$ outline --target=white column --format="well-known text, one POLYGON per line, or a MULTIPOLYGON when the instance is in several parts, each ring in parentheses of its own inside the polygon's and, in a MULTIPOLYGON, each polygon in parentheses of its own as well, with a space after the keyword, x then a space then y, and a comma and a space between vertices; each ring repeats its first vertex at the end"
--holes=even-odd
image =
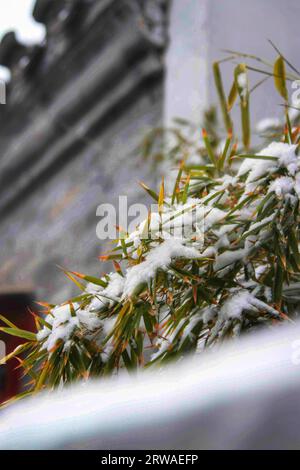
POLYGON ((167 126, 171 124, 174 117, 179 117, 190 121, 195 124, 200 123, 201 116, 208 103, 208 73, 209 69, 207 35, 207 20, 208 0, 172 0, 170 16, 170 28, 169 32, 170 42, 166 57, 165 105, 164 114, 164 124, 167 126))

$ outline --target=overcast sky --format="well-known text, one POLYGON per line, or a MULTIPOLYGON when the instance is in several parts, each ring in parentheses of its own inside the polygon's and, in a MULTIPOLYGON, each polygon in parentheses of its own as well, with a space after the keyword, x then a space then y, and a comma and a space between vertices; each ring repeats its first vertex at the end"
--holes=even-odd
MULTIPOLYGON (((15 30, 19 40, 27 44, 39 42, 44 38, 44 27, 34 21, 31 15, 34 4, 36 0, 0 0, 0 40, 7 31, 11 30, 15 30)), ((8 75, 6 70, 0 67, 0 78, 7 79, 8 75)))

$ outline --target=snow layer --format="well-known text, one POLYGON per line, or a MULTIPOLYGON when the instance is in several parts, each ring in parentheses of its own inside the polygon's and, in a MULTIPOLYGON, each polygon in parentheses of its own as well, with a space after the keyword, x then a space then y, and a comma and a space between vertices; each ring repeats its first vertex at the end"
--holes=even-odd
POLYGON ((107 307, 111 307, 120 300, 123 291, 124 283, 124 278, 118 273, 110 273, 109 278, 110 280, 107 287, 103 289, 101 288, 96 294, 96 295, 92 301, 89 310, 91 312, 95 312, 107 307))
POLYGON ((282 197, 286 194, 287 194, 291 193, 295 186, 295 182, 291 177, 283 176, 276 179, 271 183, 269 187, 268 192, 275 192, 275 193, 278 197, 282 197))
POLYGON ((52 329, 45 327, 37 333, 37 339, 40 341, 45 340, 43 348, 51 352, 55 346, 58 340, 62 340, 64 342, 68 341, 75 328, 79 325, 79 321, 77 317, 72 317, 71 312, 71 308, 69 304, 55 307, 51 312, 46 318, 46 322, 50 325, 52 329))
POLYGON ((222 269, 236 262, 246 258, 248 251, 247 249, 243 248, 244 249, 239 249, 232 251, 226 251, 219 255, 216 260, 214 264, 214 267, 215 271, 221 270, 222 269))
POLYGON ((299 164, 298 158, 296 154, 296 150, 297 146, 279 142, 273 142, 257 154, 258 155, 272 157, 277 160, 256 159, 258 160, 249 159, 245 159, 240 168, 237 176, 242 176, 248 174, 246 179, 245 194, 249 193, 255 190, 260 183, 262 178, 269 176, 274 173, 280 168, 284 168, 290 176, 294 176, 297 171, 299 164))
POLYGON ((127 271, 123 294, 123 298, 134 294, 139 287, 153 279, 159 269, 167 270, 169 266, 174 258, 199 258, 201 255, 198 250, 192 247, 184 246, 182 241, 174 238, 175 239, 166 240, 147 254, 145 261, 131 268, 127 271))
POLYGON ((159 239, 175 239, 190 240, 191 237, 202 240, 202 233, 201 228, 203 224, 204 214, 203 201, 195 198, 189 198, 185 204, 166 205, 160 215, 158 212, 151 212, 150 217, 139 224, 136 230, 131 233, 125 240, 126 244, 133 244, 127 250, 134 259, 138 257, 136 251, 141 244, 143 239, 152 240, 155 242, 159 239))
POLYGON ((241 290, 225 301, 221 308, 219 318, 221 319, 219 320, 240 319, 242 315, 245 310, 257 312, 262 311, 266 311, 277 317, 279 316, 278 312, 274 309, 260 300, 255 297, 255 295, 247 290, 241 290))
POLYGON ((51 352, 59 340, 64 342, 65 346, 70 345, 69 341, 72 335, 77 328, 81 328, 87 330, 87 334, 97 331, 108 333, 108 329, 112 326, 112 319, 102 319, 96 314, 101 310, 112 306, 119 300, 123 290, 124 278, 116 272, 110 275, 110 282, 106 288, 89 283, 87 287, 86 293, 93 293, 93 298, 90 304, 83 309, 78 303, 73 303, 73 315, 69 304, 58 306, 51 310, 45 319, 51 328, 46 326, 37 333, 37 337, 38 341, 44 341, 43 348, 51 352))

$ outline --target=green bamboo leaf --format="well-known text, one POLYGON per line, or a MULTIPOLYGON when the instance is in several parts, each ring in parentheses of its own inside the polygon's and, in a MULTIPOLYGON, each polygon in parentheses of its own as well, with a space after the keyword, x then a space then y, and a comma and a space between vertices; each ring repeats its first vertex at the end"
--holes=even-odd
POLYGON ((282 294, 284 277, 284 272, 279 261, 277 261, 275 269, 275 274, 273 288, 273 295, 274 303, 277 304, 281 302, 282 298, 282 294))
POLYGON ((156 322, 156 318, 150 314, 146 311, 145 310, 143 314, 144 322, 147 333, 151 335, 153 332, 154 327, 156 322))
POLYGON ((250 137, 251 133, 250 128, 250 123, 249 100, 249 91, 247 69, 246 64, 241 63, 237 65, 234 72, 235 82, 238 93, 240 98, 241 118, 242 123, 243 143, 246 149, 248 149, 250 145, 250 137))
POLYGON ((242 111, 242 121, 243 139, 243 143, 246 149, 248 149, 250 146, 250 135, 251 137, 250 130, 250 124, 249 107, 249 103, 247 100, 247 104, 246 107, 242 107, 241 109, 242 111))
POLYGON ((0 360, 0 365, 4 365, 5 364, 11 359, 16 356, 17 356, 22 353, 30 347, 33 345, 30 343, 26 343, 16 347, 13 351, 4 357, 0 360))
POLYGON ((62 269, 64 273, 68 278, 69 279, 82 291, 85 291, 85 285, 81 283, 76 279, 74 277, 70 272, 62 268, 62 269))
POLYGON ((52 330, 52 325, 49 324, 45 319, 40 316, 35 317, 37 318, 38 323, 42 325, 50 330, 52 330))
POLYGON ((226 160, 229 148, 232 138, 232 134, 233 133, 229 132, 225 143, 223 151, 218 163, 218 166, 220 170, 223 170, 226 160))
POLYGON ((171 202, 173 205, 177 196, 178 190, 179 192, 179 186, 183 170, 184 162, 185 161, 182 161, 179 167, 178 173, 176 178, 172 195, 172 200, 171 202))
POLYGON ((131 371, 133 367, 130 356, 129 355, 126 349, 122 352, 122 356, 126 369, 127 367, 127 370, 131 371))
POLYGON ((125 240, 122 238, 120 239, 123 252, 124 256, 127 257, 128 255, 126 244, 125 240))
POLYGON ((293 142, 293 137, 292 126, 290 120, 288 109, 286 106, 285 114, 286 120, 287 138, 287 143, 291 145, 293 142))
POLYGON ((202 129, 202 133, 203 139, 207 152, 208 156, 215 168, 217 168, 217 160, 215 156, 209 140, 207 133, 205 129, 202 129))
POLYGON ((35 342, 37 341, 36 336, 34 333, 17 328, 14 328, 0 327, 0 331, 2 331, 7 334, 17 337, 30 340, 35 342))
POLYGON ((160 187, 158 203, 158 209, 159 213, 161 213, 163 209, 165 194, 165 190, 164 179, 162 176, 162 181, 160 187))
POLYGON ((289 245, 292 250, 294 257, 295 260, 299 270, 300 266, 300 255, 299 251, 298 242, 296 235, 293 230, 291 230, 288 237, 289 243, 289 245))
POLYGON ((156 193, 152 190, 146 185, 142 182, 139 182, 140 186, 157 202, 158 202, 159 198, 158 194, 156 193))
POLYGON ((49 361, 47 361, 43 366, 37 382, 35 387, 35 391, 40 391, 43 387, 46 381, 49 376, 49 361))
POLYGON ((240 202, 231 210, 228 213, 225 217, 226 219, 232 215, 234 213, 239 210, 243 207, 250 201, 256 198, 254 197, 256 196, 250 195, 246 197, 240 202))
POLYGON ((284 99, 286 102, 288 99, 288 94, 286 84, 286 75, 285 64, 284 59, 280 55, 276 60, 274 64, 273 75, 274 73, 274 80, 275 86, 278 92, 284 99))
POLYGON ((269 38, 268 40, 269 42, 275 50, 282 58, 287 65, 299 76, 300 76, 300 71, 289 61, 288 60, 281 52, 275 44, 269 38))
POLYGON ((271 193, 268 193, 266 197, 262 199, 262 200, 258 205, 255 212, 259 215, 260 213, 260 216, 262 212, 265 208, 267 204, 267 203, 271 203, 275 198, 274 193, 270 192, 271 193))
POLYGON ((136 337, 137 352, 138 356, 141 356, 143 352, 144 342, 144 336, 142 332, 140 331, 138 331, 136 337))
POLYGON ((34 393, 31 391, 24 391, 26 392, 22 392, 19 394, 1 404, 0 405, 0 409, 3 409, 20 400, 27 397, 31 396, 34 393))
POLYGON ((229 114, 226 97, 225 95, 221 74, 219 65, 218 61, 213 64, 213 72, 215 84, 220 103, 224 122, 225 127, 228 132, 233 128, 233 124, 229 114))
POLYGON ((232 108, 235 102, 238 95, 238 92, 235 81, 234 81, 231 88, 228 98, 228 110, 229 112, 232 108))
POLYGON ((12 328, 16 328, 18 327, 5 317, 0 314, 0 320, 1 320, 7 325, 12 328))
POLYGON ((187 202, 189 186, 190 184, 190 178, 191 178, 190 174, 188 174, 185 185, 182 196, 182 201, 181 201, 184 205, 187 202))
POLYGON ((99 278, 92 276, 82 274, 75 271, 69 271, 68 273, 93 284, 98 285, 105 288, 107 286, 107 282, 106 282, 99 278))

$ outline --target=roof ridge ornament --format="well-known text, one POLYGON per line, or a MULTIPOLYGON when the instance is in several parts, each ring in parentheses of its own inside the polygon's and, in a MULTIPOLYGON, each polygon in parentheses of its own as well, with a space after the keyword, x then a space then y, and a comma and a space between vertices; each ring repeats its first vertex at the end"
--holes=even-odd
POLYGON ((170 9, 171 0, 134 0, 134 6, 137 11, 139 20, 139 28, 144 37, 155 46, 161 49, 165 48, 168 42, 169 9, 170 9))

